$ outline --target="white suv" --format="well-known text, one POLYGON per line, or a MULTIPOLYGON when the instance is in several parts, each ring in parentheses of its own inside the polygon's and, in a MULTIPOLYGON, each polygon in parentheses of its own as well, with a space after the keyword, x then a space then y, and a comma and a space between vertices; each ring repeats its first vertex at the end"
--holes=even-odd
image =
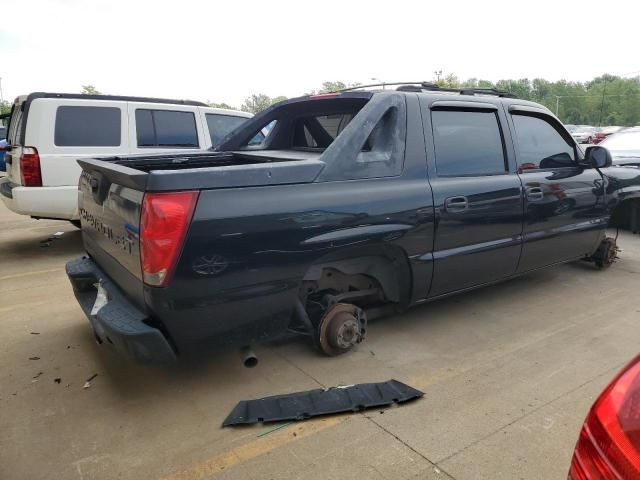
POLYGON ((12 107, 7 138, 9 145, 5 156, 7 177, 0 179, 0 196, 11 211, 37 218, 67 219, 75 223, 78 219, 77 186, 81 171, 76 159, 90 157, 179 152, 204 150, 217 146, 221 139, 253 115, 245 112, 211 108, 200 102, 116 96, 48 93, 33 93, 27 96, 17 97, 12 107))

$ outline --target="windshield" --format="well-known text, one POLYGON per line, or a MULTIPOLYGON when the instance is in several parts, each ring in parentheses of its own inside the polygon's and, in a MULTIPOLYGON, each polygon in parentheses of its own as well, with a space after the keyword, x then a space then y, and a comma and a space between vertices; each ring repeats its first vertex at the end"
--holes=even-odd
POLYGON ((640 151, 640 130, 635 130, 633 131, 616 133, 606 138, 600 145, 611 150, 635 150, 640 151))

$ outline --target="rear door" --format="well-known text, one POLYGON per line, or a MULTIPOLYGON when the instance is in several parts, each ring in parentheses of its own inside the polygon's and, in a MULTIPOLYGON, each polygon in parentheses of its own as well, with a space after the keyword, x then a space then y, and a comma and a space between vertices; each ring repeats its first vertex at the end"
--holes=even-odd
POLYGON ((423 115, 427 144, 431 141, 432 153, 429 157, 430 181, 433 192, 436 212, 436 224, 434 248, 434 273, 430 296, 435 296, 501 279, 515 273, 520 255, 523 205, 520 180, 515 171, 515 164, 509 161, 513 150, 505 140, 503 129, 506 118, 497 104, 467 101, 430 101, 427 96, 422 98, 425 108, 423 115))
POLYGON ((521 272, 580 257, 592 253, 598 244, 607 222, 607 211, 604 198, 603 179, 597 169, 579 167, 577 147, 571 136, 563 127, 560 122, 544 110, 533 107, 513 105, 509 108, 519 170, 525 193, 525 220, 523 230, 523 250, 518 270, 521 272))

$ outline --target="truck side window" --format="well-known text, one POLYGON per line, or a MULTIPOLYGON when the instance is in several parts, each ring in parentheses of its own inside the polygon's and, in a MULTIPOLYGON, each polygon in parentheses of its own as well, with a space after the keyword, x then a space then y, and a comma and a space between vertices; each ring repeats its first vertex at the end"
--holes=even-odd
POLYGON ((573 145, 570 145, 550 123, 541 118, 529 115, 514 114, 512 117, 515 127, 517 143, 517 160, 521 170, 571 167, 575 165, 575 151, 573 145))
POLYGON ((73 106, 59 106, 56 111, 54 134, 54 142, 56 146, 71 146, 75 147, 94 146, 119 146, 121 142, 121 108, 113 107, 73 106))
POLYGON ((191 112, 147 109, 136 109, 136 128, 137 142, 139 147, 189 147, 193 148, 199 146, 195 120, 195 115, 191 112))
POLYGON ((436 169, 438 176, 463 176, 504 174, 507 170, 502 138, 496 112, 476 111, 444 110, 434 110, 432 114, 433 135, 434 135, 436 169))

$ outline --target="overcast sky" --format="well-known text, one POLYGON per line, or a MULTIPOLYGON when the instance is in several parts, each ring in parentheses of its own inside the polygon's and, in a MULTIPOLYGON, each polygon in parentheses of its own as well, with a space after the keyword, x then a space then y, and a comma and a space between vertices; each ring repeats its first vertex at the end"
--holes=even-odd
POLYGON ((619 74, 640 71, 638 27, 638 1, 481 1, 418 2, 388 1, 270 1, 114 0, 0 0, 0 76, 5 100, 34 91, 79 92, 81 85, 92 84, 103 93, 207 100, 238 105, 251 93, 294 96, 319 86, 326 80, 369 82, 374 77, 388 82, 432 80, 436 69, 455 74, 462 79, 473 77, 489 79, 536 77, 585 81, 605 72, 619 74))

